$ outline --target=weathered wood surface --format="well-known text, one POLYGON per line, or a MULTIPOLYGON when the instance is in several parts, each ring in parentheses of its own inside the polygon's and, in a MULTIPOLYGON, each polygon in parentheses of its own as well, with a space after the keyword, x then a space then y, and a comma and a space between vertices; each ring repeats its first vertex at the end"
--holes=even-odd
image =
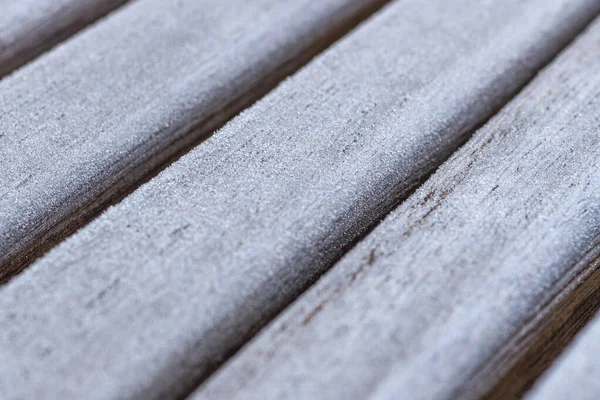
POLYGON ((600 254, 600 29, 600 20, 442 166, 421 188, 390 215, 282 315, 210 379, 192 399, 440 399, 492 397, 513 398, 528 386, 545 362, 540 352, 553 347, 551 341, 574 322, 582 321, 577 308, 598 288, 600 254))
POLYGON ((128 0, 0 0, 0 77, 4 76, 75 33, 124 3, 128 0))
MULTIPOLYGON (((211 138, 65 242, 0 290, 0 397, 10 399, 23 397, 68 398, 178 398, 196 385, 261 326, 286 305, 388 211, 478 125, 493 113, 599 11, 598 1, 559 1, 449 2, 408 0, 394 3, 351 34, 211 138)), ((171 120, 158 107, 154 115, 146 109, 134 115, 133 124, 165 124, 171 120), (150 121, 137 121, 140 116, 157 118, 150 121)), ((91 154, 80 149, 67 154, 76 171, 85 176, 91 154)), ((199 86, 187 80, 173 93, 192 92, 199 86)), ((65 182, 57 181, 55 186, 35 185, 39 190, 64 190, 65 182)), ((161 95, 156 104, 177 104, 169 95, 161 95)), ((131 111, 125 98, 119 114, 131 111)), ((88 116, 85 126, 98 125, 96 120, 88 116)))
POLYGON ((20 270, 38 255, 138 184, 170 157, 208 134, 274 85, 287 74, 383 2, 379 0, 299 0, 283 2, 276 0, 186 0, 178 1, 146 0, 132 3, 41 59, 0 82, 0 276, 0 282, 20 270))
POLYGON ((585 330, 578 335, 575 341, 540 380, 531 392, 526 396, 526 400, 561 400, 565 399, 596 400, 600 398, 600 318, 596 317, 585 330))

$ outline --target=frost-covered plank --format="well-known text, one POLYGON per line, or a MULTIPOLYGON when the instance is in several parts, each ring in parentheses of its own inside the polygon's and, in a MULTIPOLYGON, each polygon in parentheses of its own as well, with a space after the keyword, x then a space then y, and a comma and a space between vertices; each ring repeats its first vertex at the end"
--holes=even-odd
MULTIPOLYGON (((526 398, 528 400, 560 400, 564 399, 595 400, 600 399, 600 318, 596 317, 584 331, 576 337, 575 341, 540 380, 526 398)), ((597 303, 593 306, 597 308, 597 303)))
POLYGON ((0 0, 0 77, 12 71, 96 20, 126 2, 128 0, 0 0))
POLYGON ((0 282, 29 263, 38 255, 138 184, 167 159, 209 133, 278 82, 282 78, 384 1, 380 0, 297 0, 284 2, 276 0, 181 0, 177 1, 143 0, 129 4, 67 43, 0 82, 0 282))
POLYGON ((600 7, 597 1, 470 1, 404 0, 390 5, 201 145, 62 244, 0 291, 0 397, 92 398, 175 398, 191 389, 299 293, 400 200, 426 174, 520 87, 576 33, 600 7))
POLYGON ((527 387, 544 366, 548 355, 582 316, 579 309, 597 287, 600 248, 600 54, 600 20, 501 111, 427 181, 415 194, 402 204, 313 287, 211 379, 192 399, 293 399, 297 398, 352 399, 473 399, 487 393, 490 397, 513 398, 527 387))

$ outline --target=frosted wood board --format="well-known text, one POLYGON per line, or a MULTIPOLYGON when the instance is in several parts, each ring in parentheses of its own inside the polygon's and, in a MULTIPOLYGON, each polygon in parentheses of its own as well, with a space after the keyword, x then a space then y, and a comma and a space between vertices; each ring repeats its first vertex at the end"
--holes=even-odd
POLYGON ((179 1, 145 0, 129 4, 67 43, 0 82, 0 281, 15 273, 38 255, 132 188, 170 157, 208 134, 275 84, 293 69, 382 2, 357 0, 293 1, 183 0, 179 1))
POLYGON ((600 320, 597 316, 576 339, 576 340, 540 380, 526 398, 528 400, 565 399, 574 398, 582 400, 597 400, 600 396, 600 382, 598 378, 600 374, 600 320))
POLYGON ((126 0, 0 0, 0 77, 4 76, 96 20, 126 2, 126 0))
POLYGON ((534 354, 577 313, 577 308, 591 292, 587 278, 598 282, 597 269, 600 262, 600 79, 600 51, 600 20, 485 126, 425 183, 276 320, 207 382, 192 399, 277 399, 306 398, 349 399, 476 399, 483 395, 500 398, 515 398, 527 385, 526 376, 541 366, 519 356, 534 354), (498 383, 515 368, 519 368, 503 386, 498 383))
POLYGON ((224 128, 54 250, 0 290, 0 377, 0 397, 95 398, 175 398, 190 390, 298 294, 401 199, 427 173, 541 67, 598 10, 599 2, 470 2, 414 1, 392 3, 224 128))

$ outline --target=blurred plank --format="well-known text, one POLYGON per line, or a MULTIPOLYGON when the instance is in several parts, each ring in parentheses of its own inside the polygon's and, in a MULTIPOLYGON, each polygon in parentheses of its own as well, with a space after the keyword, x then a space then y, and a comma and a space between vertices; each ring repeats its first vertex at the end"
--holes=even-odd
POLYGON ((596 400, 600 398, 600 318, 596 317, 576 339, 576 340, 540 380, 526 398, 528 400, 560 400, 565 399, 596 400))
POLYGON ((0 0, 0 77, 4 76, 75 33, 125 3, 128 0, 0 0))
POLYGON ((450 2, 406 0, 394 3, 295 75, 208 140, 65 242, 0 290, 0 397, 7 398, 44 396, 48 398, 179 398, 192 389, 276 313, 281 310, 414 187, 426 175, 581 29, 600 6, 596 0, 474 2, 467 0, 450 2))
POLYGON ((316 2, 309 0, 280 1, 276 0, 181 0, 177 1, 145 0, 128 5, 69 42, 0 82, 0 277, 0 282, 19 271, 39 255, 153 174, 168 159, 201 139, 274 86, 284 77, 384 2, 380 0, 328 0, 316 2))
POLYGON ((513 398, 527 388, 545 366, 539 350, 547 351, 562 340, 562 335, 583 318, 578 309, 592 293, 588 278, 598 287, 600 256, 600 159, 600 20, 483 128, 406 201, 327 273, 322 279, 224 367, 192 399, 277 399, 300 398, 355 399, 475 399, 486 394, 492 398, 513 398))

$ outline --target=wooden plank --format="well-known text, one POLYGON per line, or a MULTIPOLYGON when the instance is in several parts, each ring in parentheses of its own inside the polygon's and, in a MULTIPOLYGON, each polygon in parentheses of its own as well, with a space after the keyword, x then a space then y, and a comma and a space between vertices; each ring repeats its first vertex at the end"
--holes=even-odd
POLYGON ((276 84, 280 80, 380 5, 384 1, 340 0, 283 2, 275 0, 244 1, 240 0, 184 0, 180 1, 146 0, 128 5, 51 53, 0 82, 0 255, 0 282, 13 275, 54 244, 153 174, 166 160, 196 143, 276 84))
POLYGON ((126 0, 0 0, 0 77, 6 75, 49 49, 126 2, 126 0))
POLYGON ((225 128, 73 236, 0 290, 0 397, 92 398, 178 398, 192 389, 276 313, 284 307, 388 211, 421 179, 560 49, 599 9, 598 1, 558 1, 450 2, 406 0, 392 4, 228 124, 225 128))
POLYGON ((527 400, 540 400, 567 399, 574 398, 582 400, 597 400, 600 396, 600 361, 598 357, 600 353, 600 318, 596 317, 582 333, 577 336, 576 340, 541 379, 526 397, 527 400))
POLYGON ((517 398, 543 368, 544 356, 581 317, 578 309, 597 288, 600 260, 600 86, 600 20, 483 128, 420 188, 326 274, 322 279, 213 377, 192 399, 278 399, 299 398, 384 399, 436 399, 517 398))

